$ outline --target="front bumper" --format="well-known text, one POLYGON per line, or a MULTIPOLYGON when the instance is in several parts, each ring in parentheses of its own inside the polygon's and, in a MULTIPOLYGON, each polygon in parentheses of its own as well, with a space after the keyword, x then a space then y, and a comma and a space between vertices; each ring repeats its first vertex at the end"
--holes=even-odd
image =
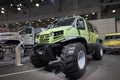
POLYGON ((48 58, 50 61, 51 59, 51 61, 56 59, 56 54, 59 54, 60 46, 60 44, 36 44, 33 48, 34 53, 32 53, 38 56, 44 56, 48 58))
POLYGON ((117 53, 115 52, 119 53, 118 52, 120 53, 120 47, 108 47, 103 49, 106 51, 104 52, 109 53, 117 53))

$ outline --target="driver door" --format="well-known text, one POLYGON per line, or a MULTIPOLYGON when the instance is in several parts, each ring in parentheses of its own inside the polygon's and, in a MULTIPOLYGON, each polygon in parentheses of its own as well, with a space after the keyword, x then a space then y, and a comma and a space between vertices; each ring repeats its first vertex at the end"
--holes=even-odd
POLYGON ((34 32, 33 28, 26 28, 22 30, 19 32, 19 34, 21 37, 25 45, 34 45, 34 34, 33 30, 34 32))
POLYGON ((94 31, 92 24, 91 25, 88 21, 87 23, 89 34, 89 42, 92 43, 96 42, 96 33, 94 31))
POLYGON ((89 38, 88 34, 89 34, 86 28, 85 21, 82 19, 78 19, 76 25, 78 32, 79 36, 84 37, 87 41, 87 43, 89 38))

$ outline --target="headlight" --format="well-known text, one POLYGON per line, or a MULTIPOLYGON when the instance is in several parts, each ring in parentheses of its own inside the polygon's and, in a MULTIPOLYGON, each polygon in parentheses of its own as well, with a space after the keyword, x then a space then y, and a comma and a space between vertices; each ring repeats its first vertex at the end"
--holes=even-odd
POLYGON ((51 36, 53 35, 53 32, 52 32, 48 35, 51 36))
POLYGON ((39 35, 36 35, 36 38, 39 38, 39 35))
POLYGON ((63 34, 63 31, 56 31, 58 32, 54 32, 54 36, 58 36, 63 34))

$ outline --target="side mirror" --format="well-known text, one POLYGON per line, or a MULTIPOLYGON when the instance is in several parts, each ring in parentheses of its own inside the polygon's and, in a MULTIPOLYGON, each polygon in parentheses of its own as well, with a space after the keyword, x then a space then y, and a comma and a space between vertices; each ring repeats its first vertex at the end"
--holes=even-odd
POLYGON ((80 25, 78 24, 76 24, 77 28, 77 29, 81 29, 80 25))
POLYGON ((81 29, 84 30, 85 28, 85 27, 79 24, 76 24, 77 28, 77 29, 81 29))
POLYGON ((18 33, 21 35, 27 34, 24 32, 25 31, 18 33))

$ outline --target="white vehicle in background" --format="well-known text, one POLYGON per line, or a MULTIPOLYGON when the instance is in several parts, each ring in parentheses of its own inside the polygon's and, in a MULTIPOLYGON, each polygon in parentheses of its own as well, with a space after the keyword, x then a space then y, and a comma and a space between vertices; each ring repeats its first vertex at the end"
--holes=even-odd
POLYGON ((4 33, 0 33, 0 60, 6 61, 13 60, 15 57, 15 49, 20 43, 20 48, 19 46, 20 52, 20 56, 23 57, 24 57, 24 52, 25 48, 23 42, 20 38, 17 37, 20 36, 16 33, 14 32, 6 32, 4 33))
POLYGON ((5 28, 0 28, 0 33, 7 32, 10 30, 5 28))
POLYGON ((26 46, 33 46, 35 44, 35 40, 36 34, 40 32, 45 30, 45 28, 39 28, 27 27, 23 27, 19 29, 18 32, 7 32, 9 31, 0 33, 0 40, 5 40, 3 39, 8 40, 15 40, 13 39, 17 40, 16 39, 24 42, 22 43, 26 46))
POLYGON ((35 43, 35 38, 37 33, 45 30, 45 28, 36 28, 30 27, 26 27, 22 29, 20 29, 20 31, 18 33, 20 38, 21 38, 24 43, 25 46, 33 46, 35 43))
POLYGON ((21 29, 19 30, 21 31, 15 32, 6 32, 0 33, 0 60, 5 60, 6 61, 11 60, 15 58, 15 49, 19 43, 20 45, 21 43, 20 49, 19 47, 20 51, 20 56, 23 57, 24 57, 25 54, 24 53, 25 48, 27 48, 27 46, 33 46, 35 43, 35 39, 36 33, 40 32, 46 29, 42 28, 36 28, 30 27, 26 27, 21 29))

